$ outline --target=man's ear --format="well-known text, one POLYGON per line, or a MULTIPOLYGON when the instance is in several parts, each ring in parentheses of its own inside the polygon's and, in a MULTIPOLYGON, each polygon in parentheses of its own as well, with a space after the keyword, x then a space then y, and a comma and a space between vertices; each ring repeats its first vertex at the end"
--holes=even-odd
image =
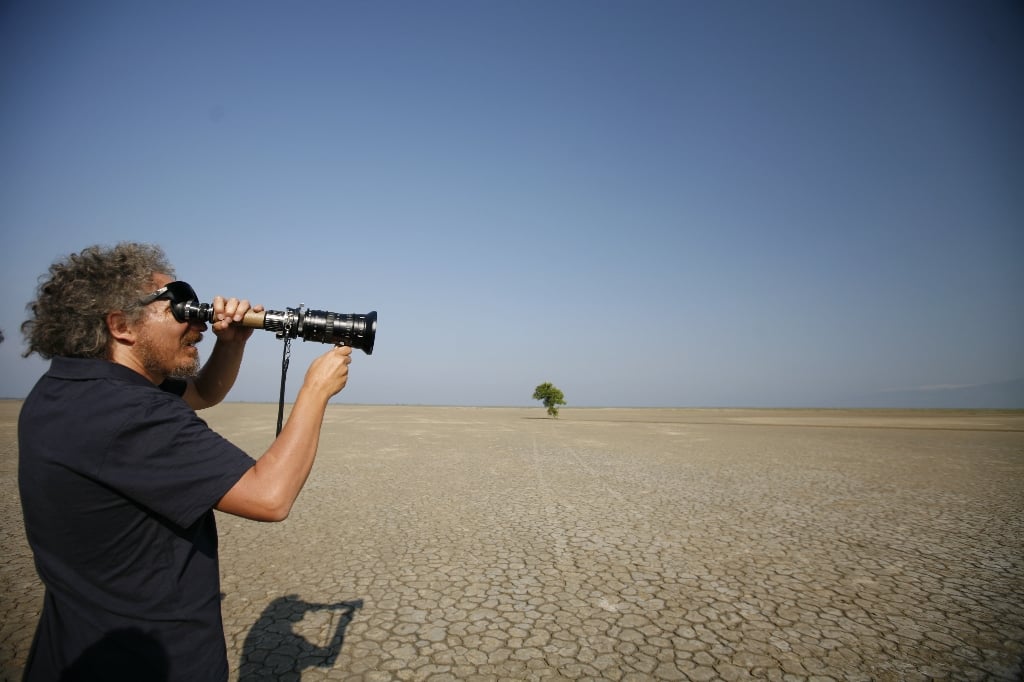
POLYGON ((105 320, 111 336, 116 342, 128 344, 134 344, 136 336, 135 331, 129 323, 127 317, 123 311, 115 311, 107 314, 105 320))

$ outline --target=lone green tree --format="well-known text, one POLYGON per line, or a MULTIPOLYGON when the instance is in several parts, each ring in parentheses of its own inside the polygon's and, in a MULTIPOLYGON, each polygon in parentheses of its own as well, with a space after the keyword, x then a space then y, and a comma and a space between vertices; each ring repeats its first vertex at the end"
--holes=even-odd
POLYGON ((557 405, 565 405, 564 393, 550 382, 546 382, 536 387, 533 396, 533 400, 541 400, 547 409, 547 413, 556 419, 559 411, 557 405))

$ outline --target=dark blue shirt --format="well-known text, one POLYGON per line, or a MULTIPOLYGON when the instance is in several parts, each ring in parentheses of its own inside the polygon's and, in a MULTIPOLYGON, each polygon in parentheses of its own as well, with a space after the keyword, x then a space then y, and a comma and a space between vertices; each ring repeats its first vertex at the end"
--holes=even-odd
POLYGON ((44 605, 26 671, 25 680, 99 679, 225 680, 228 672, 221 614, 216 526, 212 508, 255 462, 247 454, 210 429, 180 397, 184 384, 172 381, 159 388, 131 369, 105 360, 57 358, 26 399, 19 418, 19 484, 27 535, 45 591, 44 605))

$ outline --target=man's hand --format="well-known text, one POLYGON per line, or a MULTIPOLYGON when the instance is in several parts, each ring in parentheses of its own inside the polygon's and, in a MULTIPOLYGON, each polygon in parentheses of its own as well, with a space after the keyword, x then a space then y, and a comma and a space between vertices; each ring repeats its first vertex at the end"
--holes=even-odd
POLYGON ((347 383, 349 372, 348 367, 352 360, 352 348, 347 346, 336 346, 311 362, 306 374, 303 387, 326 395, 328 399, 341 391, 347 383))
POLYGON ((196 377, 189 379, 183 397, 192 408, 198 410, 207 408, 219 403, 224 399, 237 378, 246 342, 253 332, 252 328, 244 327, 240 324, 246 312, 263 312, 264 308, 260 305, 251 306, 249 300, 216 296, 213 301, 214 314, 212 328, 217 340, 209 359, 196 377))
POLYGON ((251 306, 247 299, 227 298, 218 295, 214 297, 213 302, 214 315, 212 329, 219 341, 230 342, 246 342, 251 335, 254 329, 241 326, 241 322, 247 312, 263 312, 265 308, 261 305, 251 306))

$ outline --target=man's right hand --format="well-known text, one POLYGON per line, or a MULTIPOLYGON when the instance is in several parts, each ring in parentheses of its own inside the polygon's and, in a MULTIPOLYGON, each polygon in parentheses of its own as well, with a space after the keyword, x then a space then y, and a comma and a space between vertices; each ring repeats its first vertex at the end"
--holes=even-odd
POLYGON ((306 373, 304 386, 315 390, 324 391, 328 397, 336 395, 346 386, 349 372, 348 366, 351 362, 352 348, 347 346, 335 346, 312 362, 306 373))

